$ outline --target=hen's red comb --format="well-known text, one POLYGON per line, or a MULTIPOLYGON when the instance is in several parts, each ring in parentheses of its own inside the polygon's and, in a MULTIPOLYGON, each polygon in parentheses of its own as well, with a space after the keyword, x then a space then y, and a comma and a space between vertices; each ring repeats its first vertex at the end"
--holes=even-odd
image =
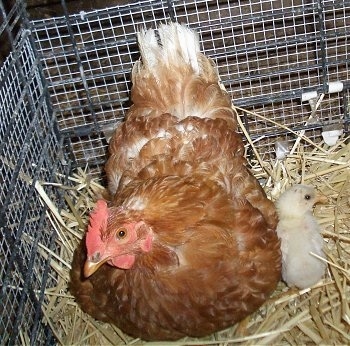
POLYGON ((102 200, 98 200, 94 209, 91 213, 88 227, 88 231, 86 237, 86 242, 87 252, 88 256, 92 255, 96 252, 102 250, 101 247, 103 243, 101 239, 101 234, 105 232, 107 226, 108 210, 106 201, 102 200))

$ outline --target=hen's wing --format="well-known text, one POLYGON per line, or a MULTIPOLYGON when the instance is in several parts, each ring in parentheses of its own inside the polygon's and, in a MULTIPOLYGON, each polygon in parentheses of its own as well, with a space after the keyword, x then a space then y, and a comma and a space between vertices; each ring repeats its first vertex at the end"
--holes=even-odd
POLYGON ((241 138, 232 127, 228 126, 227 121, 221 118, 211 119, 190 116, 179 122, 176 117, 169 114, 163 114, 153 119, 141 116, 131 121, 127 121, 119 128, 111 142, 110 147, 111 154, 106 166, 107 175, 114 192, 119 191, 133 180, 174 175, 179 177, 188 175, 205 177, 217 183, 226 190, 233 200, 240 199, 246 200, 261 212, 270 227, 275 229, 277 220, 274 205, 266 196, 262 188, 246 166, 246 162, 243 156, 243 144, 241 138))

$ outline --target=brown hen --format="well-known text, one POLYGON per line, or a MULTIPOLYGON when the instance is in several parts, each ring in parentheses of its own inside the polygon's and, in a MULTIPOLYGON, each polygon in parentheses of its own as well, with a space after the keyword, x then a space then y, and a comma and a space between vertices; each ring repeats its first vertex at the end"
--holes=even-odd
POLYGON ((110 157, 106 165, 110 196, 107 201, 99 200, 91 217, 87 235, 75 253, 72 265, 70 290, 83 310, 97 319, 115 324, 126 333, 147 340, 177 339, 186 336, 200 337, 232 325, 257 309, 271 294, 280 278, 281 258, 279 242, 275 231, 277 220, 274 207, 246 166, 242 140, 237 132, 236 113, 232 110, 229 95, 220 88, 218 75, 212 62, 199 52, 199 40, 194 32, 178 24, 160 25, 156 34, 155 30, 142 31, 138 36, 142 60, 135 64, 132 74, 132 105, 123 124, 117 128, 109 145, 110 157))

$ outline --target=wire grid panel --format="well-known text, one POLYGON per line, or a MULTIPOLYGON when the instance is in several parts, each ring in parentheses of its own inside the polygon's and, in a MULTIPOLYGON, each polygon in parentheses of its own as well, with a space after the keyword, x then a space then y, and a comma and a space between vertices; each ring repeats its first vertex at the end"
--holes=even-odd
MULTIPOLYGON (((28 36, 28 31, 21 31, 21 41, 16 44, 17 50, 11 53, 0 71, 0 148, 0 248, 1 263, 0 274, 0 345, 30 344, 35 345, 55 342, 53 336, 48 326, 43 324, 41 308, 46 287, 55 277, 55 273, 51 273, 49 278, 50 256, 46 249, 54 250, 56 234, 46 217, 46 209, 35 188, 35 182, 61 181, 61 177, 55 175, 56 169, 63 173, 68 172, 68 167, 62 165, 59 158, 62 153, 62 141, 59 137, 56 122, 48 105, 39 71, 28 36)), ((58 204, 60 197, 57 190, 52 192, 48 186, 45 192, 58 204)))
POLYGON ((90 167, 104 163, 107 143, 103 131, 106 125, 115 126, 116 121, 122 120, 129 106, 130 76, 132 65, 139 55, 135 33, 145 23, 149 26, 155 27, 158 21, 165 21, 169 18, 166 14, 167 4, 162 2, 148 1, 141 4, 137 3, 124 7, 71 16, 68 19, 64 17, 46 21, 38 21, 33 24, 33 31, 44 66, 44 72, 48 81, 53 105, 57 115, 58 122, 63 132, 68 136, 74 155, 74 159, 79 166, 84 166, 88 163, 90 167))
MULTIPOLYGON (((130 74, 132 65, 139 57, 135 34, 141 26, 153 27, 162 22, 173 20, 188 24, 199 32, 203 51, 217 63, 220 75, 235 104, 262 113, 269 119, 296 129, 303 127, 311 112, 309 104, 301 101, 302 94, 307 91, 328 92, 330 82, 347 82, 349 78, 348 38, 350 34, 350 1, 292 0, 277 1, 241 0, 236 2, 218 0, 214 1, 194 0, 152 1, 148 0, 104 10, 33 22, 33 32, 49 86, 52 101, 62 131, 70 140, 73 150, 73 156, 79 166, 99 166, 105 161, 106 145, 104 129, 121 120, 129 106, 130 74)), ((263 124, 258 118, 250 116, 246 118, 252 138, 269 138, 270 145, 257 142, 258 149, 263 153, 273 153, 273 135, 281 131, 279 127, 268 121, 263 124)), ((329 103, 335 106, 332 121, 344 121, 344 109, 337 104, 342 98, 342 91, 333 95, 329 103)), ((318 116, 319 121, 312 127, 319 128, 329 120, 328 106, 321 105, 318 116)), ((320 131, 312 130, 309 134, 311 138, 318 138, 320 131)))

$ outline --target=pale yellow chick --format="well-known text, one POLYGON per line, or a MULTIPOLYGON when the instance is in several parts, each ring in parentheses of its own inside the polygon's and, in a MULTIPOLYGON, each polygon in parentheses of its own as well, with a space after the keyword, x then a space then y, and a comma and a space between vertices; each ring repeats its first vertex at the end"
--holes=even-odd
POLYGON ((276 206, 279 218, 279 222, 276 231, 281 241, 282 261, 282 277, 289 287, 295 286, 300 289, 307 288, 315 284, 321 279, 325 272, 326 267, 325 262, 311 255, 310 252, 325 258, 323 250, 324 241, 320 233, 320 228, 313 214, 313 206, 317 203, 325 203, 327 198, 316 193, 315 189, 311 186, 298 184, 293 186, 284 192, 276 202, 276 206))

